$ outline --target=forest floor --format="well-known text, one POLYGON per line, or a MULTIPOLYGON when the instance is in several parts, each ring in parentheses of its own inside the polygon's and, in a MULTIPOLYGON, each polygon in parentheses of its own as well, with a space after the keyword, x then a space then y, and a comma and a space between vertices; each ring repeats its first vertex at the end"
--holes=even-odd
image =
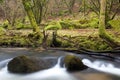
MULTIPOLYGON (((71 30, 69 29, 65 29, 63 30, 59 30, 57 31, 58 35, 65 35, 78 36, 83 36, 94 35, 98 34, 98 29, 75 29, 71 30)), ((14 34, 18 33, 16 34, 21 33, 22 35, 26 35, 33 32, 31 31, 33 30, 8 30, 7 33, 14 33, 14 34)), ((51 33, 54 31, 51 30, 47 31, 47 32, 51 34, 51 33)))
MULTIPOLYGON (((92 36, 98 36, 99 33, 97 32, 99 32, 98 29, 70 29, 72 30, 68 29, 62 29, 64 30, 59 30, 57 31, 58 35, 62 36, 66 35, 71 36, 87 36, 85 37, 92 36)), ((8 35, 10 33, 16 34, 27 35, 33 32, 31 31, 33 30, 27 29, 29 30, 25 29, 27 30, 23 29, 25 30, 9 30, 7 31, 8 35)), ((114 34, 114 36, 117 36, 115 37, 120 38, 120 31, 118 31, 111 29, 107 29, 107 30, 110 34, 114 34)), ((46 31, 51 34, 49 35, 51 35, 53 31, 52 30, 46 31)))
MULTIPOLYGON (((57 35, 61 37, 57 37, 57 42, 58 40, 57 47, 68 48, 75 48, 84 47, 88 49, 95 50, 110 50, 111 48, 101 39, 99 37, 98 29, 75 29, 67 30, 69 29, 65 29, 63 30, 59 30, 57 31, 57 35)), ((25 29, 21 30, 7 30, 5 35, 1 35, 0 38, 0 46, 3 47, 38 47, 40 46, 42 41, 43 41, 43 39, 39 40, 38 41, 30 37, 27 36, 31 33, 32 33, 32 30, 30 29, 25 29)), ((49 47, 51 46, 53 40, 52 39, 52 32, 54 31, 50 30, 46 32, 50 35, 49 36, 46 42, 46 46, 49 47)), ((107 31, 112 35, 115 34, 114 36, 119 39, 120 39, 120 32, 115 30, 108 29, 107 31)))

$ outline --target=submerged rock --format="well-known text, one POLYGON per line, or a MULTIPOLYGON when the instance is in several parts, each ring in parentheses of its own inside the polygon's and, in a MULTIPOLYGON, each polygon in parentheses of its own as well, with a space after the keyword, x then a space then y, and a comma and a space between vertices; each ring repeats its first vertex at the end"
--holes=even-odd
POLYGON ((8 64, 8 70, 13 73, 30 73, 35 72, 41 70, 47 69, 52 67, 57 63, 57 59, 56 61, 53 59, 39 59, 31 57, 25 56, 20 56, 13 58, 8 64))
POLYGON ((66 57, 65 55, 64 62, 65 66, 67 69, 67 71, 71 71, 69 72, 76 71, 83 70, 87 68, 87 66, 85 66, 81 60, 80 59, 80 58, 74 55, 67 55, 66 57))

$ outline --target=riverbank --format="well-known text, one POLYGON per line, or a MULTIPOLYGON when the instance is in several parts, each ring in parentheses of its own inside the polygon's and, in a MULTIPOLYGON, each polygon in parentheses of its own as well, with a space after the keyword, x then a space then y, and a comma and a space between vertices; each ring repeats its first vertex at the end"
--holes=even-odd
MULTIPOLYGON (((103 40, 99 38, 98 30, 96 29, 76 29, 78 30, 74 29, 76 30, 59 30, 58 29, 57 34, 59 37, 57 37, 57 41, 60 45, 56 46, 58 47, 67 48, 78 48, 82 47, 93 50, 111 50, 111 49, 103 40)), ((32 48, 36 47, 34 48, 40 47, 42 46, 43 38, 42 38, 39 40, 32 39, 32 38, 28 36, 28 35, 32 33, 32 30, 6 30, 5 34, 1 35, 0 36, 0 47, 23 47, 32 48)), ((52 43, 52 30, 50 30, 47 32, 49 35, 45 43, 46 48, 47 47, 51 47, 52 43)), ((110 30, 107 31, 110 32, 111 32, 115 34, 119 37, 119 32, 110 30)), ((54 47, 56 47, 55 45, 54 47)))

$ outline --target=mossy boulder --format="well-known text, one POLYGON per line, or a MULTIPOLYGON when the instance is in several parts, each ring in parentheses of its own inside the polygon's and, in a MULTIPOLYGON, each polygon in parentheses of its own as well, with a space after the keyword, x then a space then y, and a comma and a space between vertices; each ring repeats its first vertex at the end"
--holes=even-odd
POLYGON ((81 60, 80 59, 80 58, 74 55, 66 55, 64 59, 65 67, 68 69, 66 70, 70 72, 83 70, 87 68, 87 66, 85 66, 81 60))
POLYGON ((50 68, 54 66, 57 62, 55 62, 55 60, 50 59, 52 60, 48 59, 39 59, 31 57, 25 56, 20 56, 13 58, 8 64, 8 71, 12 72, 13 73, 30 73, 42 70, 50 68))

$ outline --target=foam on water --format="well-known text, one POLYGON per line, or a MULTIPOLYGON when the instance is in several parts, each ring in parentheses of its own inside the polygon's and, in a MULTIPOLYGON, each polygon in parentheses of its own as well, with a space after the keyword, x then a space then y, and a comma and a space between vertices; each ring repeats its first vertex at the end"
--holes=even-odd
POLYGON ((83 59, 82 62, 89 67, 97 70, 100 71, 112 74, 119 76, 120 76, 120 68, 115 67, 113 64, 107 62, 101 61, 93 61, 93 62, 88 59, 83 59))
MULTIPOLYGON (((65 68, 61 68, 60 65, 60 59, 58 59, 58 62, 55 67, 51 68, 47 70, 39 71, 35 73, 25 75, 15 74, 9 73, 7 70, 7 66, 5 67, 0 70, 0 79, 3 80, 76 80, 72 77, 71 76, 71 75, 67 73, 65 68)), ((8 59, 10 60, 7 60, 0 62, 0 64, 2 64, 10 61, 12 59, 8 59)))
MULTIPOLYGON (((61 68, 60 65, 60 57, 58 60, 58 63, 52 68, 46 70, 40 71, 33 73, 24 75, 16 74, 9 73, 7 69, 7 64, 11 59, 8 59, 0 62, 0 65, 6 65, 6 66, 1 69, 0 70, 0 80, 77 80, 68 73, 67 72, 65 68, 61 68)), ((83 59, 83 61, 82 59, 83 63, 89 67, 100 71, 109 73, 120 76, 120 69, 116 67, 112 64, 104 61, 93 61, 93 62, 88 59, 83 59)))

